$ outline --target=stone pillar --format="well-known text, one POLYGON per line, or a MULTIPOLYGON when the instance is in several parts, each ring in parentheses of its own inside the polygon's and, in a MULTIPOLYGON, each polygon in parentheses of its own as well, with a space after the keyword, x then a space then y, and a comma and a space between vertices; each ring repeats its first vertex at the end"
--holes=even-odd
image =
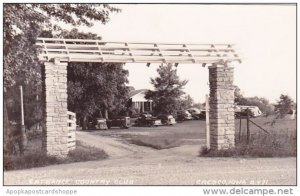
POLYGON ((60 63, 58 59, 53 62, 45 62, 43 69, 43 76, 44 84, 43 89, 44 97, 44 118, 43 141, 43 148, 45 152, 49 155, 60 157, 65 157, 68 153, 68 127, 67 120, 68 122, 67 107, 67 63, 60 63))
POLYGON ((214 150, 227 149, 235 146, 235 132, 234 101, 234 97, 233 74, 234 68, 221 65, 213 65, 209 67, 209 78, 210 92, 209 105, 210 109, 209 113, 210 131, 210 147, 214 150))

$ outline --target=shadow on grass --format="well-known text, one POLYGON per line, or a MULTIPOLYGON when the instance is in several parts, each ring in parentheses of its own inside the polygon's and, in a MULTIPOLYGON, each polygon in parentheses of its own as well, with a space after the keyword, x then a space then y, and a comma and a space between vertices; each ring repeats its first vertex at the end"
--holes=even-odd
POLYGON ((175 139, 162 138, 152 137, 136 137, 138 138, 133 138, 128 140, 128 142, 129 142, 136 145, 141 146, 150 147, 154 149, 160 150, 163 149, 167 149, 180 146, 181 145, 180 141, 179 141, 175 139))

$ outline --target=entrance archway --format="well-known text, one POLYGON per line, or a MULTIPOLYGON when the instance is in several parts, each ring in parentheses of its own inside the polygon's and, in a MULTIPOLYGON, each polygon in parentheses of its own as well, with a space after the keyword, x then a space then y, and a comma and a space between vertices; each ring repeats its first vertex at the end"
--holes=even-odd
POLYGON ((152 63, 174 63, 175 65, 182 64, 199 64, 203 66, 209 65, 209 83, 210 89, 209 104, 210 148, 215 149, 225 149, 234 146, 235 135, 234 112, 234 90, 233 81, 234 69, 230 64, 236 61, 241 62, 232 44, 189 44, 167 43, 150 43, 108 42, 100 40, 68 39, 44 38, 38 38, 37 43, 42 49, 38 59, 44 63, 44 85, 45 111, 44 115, 45 123, 45 130, 43 130, 43 146, 47 154, 57 156, 67 156, 69 149, 68 145, 67 106, 67 68, 68 62, 105 62, 128 63, 145 63, 148 65, 152 63))

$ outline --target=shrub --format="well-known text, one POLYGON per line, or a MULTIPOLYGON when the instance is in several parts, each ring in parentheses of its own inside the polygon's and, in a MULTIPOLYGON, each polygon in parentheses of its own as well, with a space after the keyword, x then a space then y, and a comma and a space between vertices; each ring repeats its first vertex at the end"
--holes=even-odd
POLYGON ((87 161, 100 160, 104 159, 108 157, 107 153, 101 149, 96 148, 94 147, 83 145, 81 142, 77 141, 76 144, 76 149, 73 150, 69 152, 68 157, 68 161, 73 162, 82 162, 87 161))
POLYGON ((62 159, 63 158, 59 158, 52 156, 47 156, 40 148, 30 151, 25 152, 24 155, 16 156, 5 156, 4 159, 4 170, 14 170, 31 168, 40 167, 57 164, 62 164, 76 162, 83 162, 88 161, 101 160, 107 158, 108 156, 103 150, 93 147, 85 145, 79 142, 75 143, 77 144, 76 149, 70 151, 67 157, 62 159))
POLYGON ((201 148, 199 155, 205 157, 285 157, 296 156, 296 137, 295 133, 278 133, 269 135, 261 133, 253 134, 249 143, 241 142, 235 145, 237 146, 224 150, 210 150, 205 147, 201 148))
POLYGON ((23 155, 19 156, 10 156, 4 157, 7 162, 8 163, 4 164, 4 170, 14 170, 30 168, 47 166, 48 165, 58 164, 61 163, 61 160, 55 157, 49 156, 48 156, 44 153, 40 151, 36 151, 36 152, 27 153, 23 155))

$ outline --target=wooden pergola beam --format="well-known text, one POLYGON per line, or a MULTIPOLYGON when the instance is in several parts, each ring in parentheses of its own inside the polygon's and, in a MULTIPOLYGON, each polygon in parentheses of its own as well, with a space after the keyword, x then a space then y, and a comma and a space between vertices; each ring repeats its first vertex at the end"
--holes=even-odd
POLYGON ((241 61, 232 44, 189 44, 167 43, 119 42, 110 42, 99 40, 70 39, 48 38, 38 38, 36 44, 41 47, 41 52, 39 55, 39 60, 44 61, 50 61, 56 58, 60 59, 61 62, 107 62, 130 63, 172 63, 195 64, 208 64, 213 63, 224 64, 235 61, 241 61))

